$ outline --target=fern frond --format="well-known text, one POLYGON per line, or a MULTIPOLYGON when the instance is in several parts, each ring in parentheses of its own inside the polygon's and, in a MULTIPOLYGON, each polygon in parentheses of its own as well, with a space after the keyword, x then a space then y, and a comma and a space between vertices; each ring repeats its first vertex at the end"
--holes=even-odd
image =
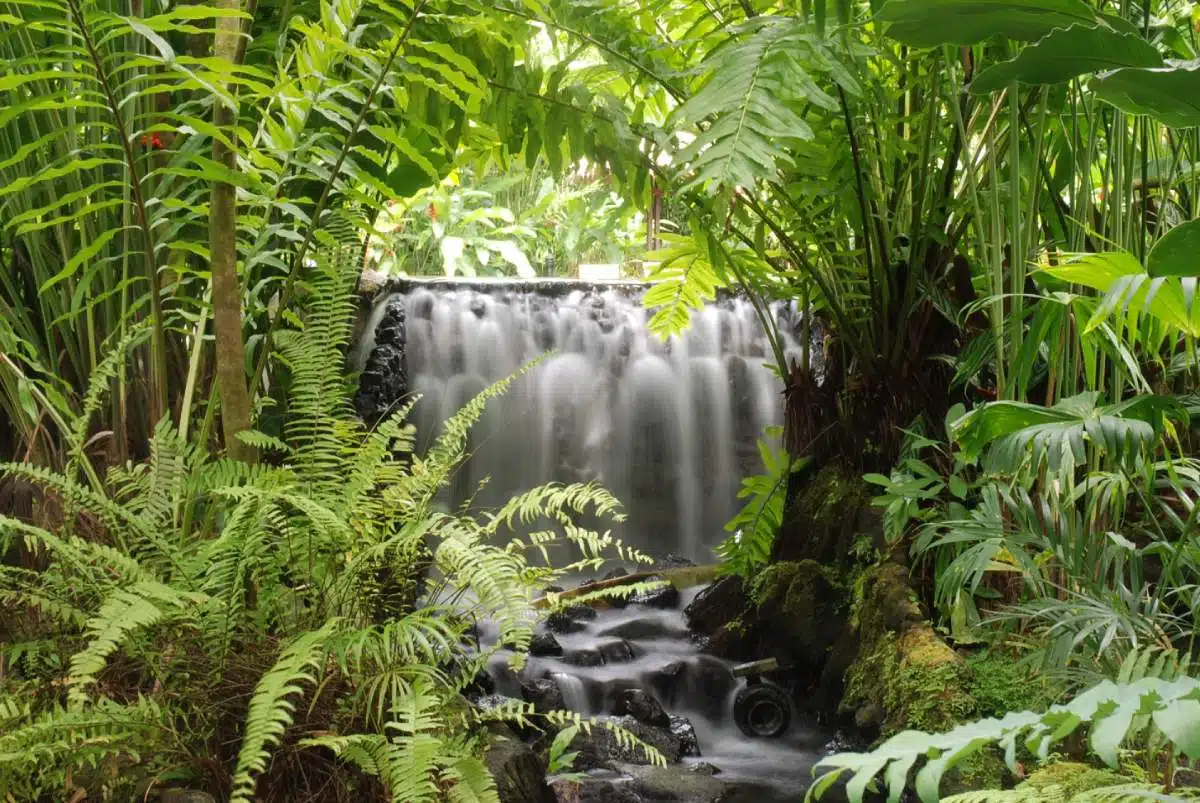
POLYGON ((283 651, 274 665, 259 681, 247 712, 244 734, 233 779, 232 803, 251 803, 258 775, 266 769, 270 747, 278 743, 292 721, 296 695, 303 693, 305 684, 316 684, 314 672, 321 666, 325 652, 325 643, 339 623, 333 619, 320 629, 306 633, 292 641, 283 651))
POLYGON ((145 698, 124 705, 104 698, 82 708, 54 708, 31 717, 28 707, 0 701, 0 711, 8 721, 0 734, 0 790, 29 788, 39 775, 49 768, 66 766, 82 768, 97 765, 101 760, 114 758, 136 763, 148 759, 161 749, 161 732, 169 726, 174 713, 145 698))
POLYGON ((86 648, 72 657, 69 668, 72 700, 83 701, 85 687, 95 681, 95 677, 105 665, 108 657, 136 631, 154 624, 181 610, 201 604, 207 600, 203 595, 180 591, 162 583, 143 579, 127 588, 118 588, 108 595, 97 614, 87 621, 87 630, 90 640, 86 648))
POLYGON ((760 179, 773 180, 782 166, 794 163, 788 144, 813 139, 813 129, 798 111, 807 103, 823 109, 836 109, 836 102, 814 82, 811 71, 835 75, 851 92, 856 90, 846 70, 835 70, 836 59, 801 19, 765 16, 744 26, 740 33, 715 49, 705 58, 703 83, 688 100, 676 109, 668 123, 676 128, 708 123, 677 156, 679 164, 687 164, 691 172, 684 189, 712 183, 729 195, 737 187, 753 187, 760 179))

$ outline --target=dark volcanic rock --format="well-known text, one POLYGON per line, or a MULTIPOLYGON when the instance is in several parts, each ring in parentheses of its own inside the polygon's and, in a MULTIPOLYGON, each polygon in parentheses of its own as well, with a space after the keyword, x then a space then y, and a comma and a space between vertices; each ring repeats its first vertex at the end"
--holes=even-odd
POLYGON ((550 614, 546 621, 546 626, 555 633, 569 633, 582 631, 587 626, 582 623, 595 619, 598 614, 594 608, 586 605, 570 605, 563 609, 550 614))
POLYGON ((669 730, 680 742, 682 756, 700 757, 701 753, 696 732, 690 720, 683 717, 673 715, 669 717, 669 730))
POLYGON ((693 633, 704 636, 711 636, 724 625, 738 618, 747 607, 747 598, 744 581, 740 576, 731 575, 722 578, 702 590, 684 610, 684 614, 693 633))
POLYGON ((651 763, 640 746, 628 747, 620 743, 617 738, 603 723, 610 723, 630 732, 641 741, 661 752, 668 762, 677 762, 684 754, 681 738, 672 733, 669 728, 646 725, 629 716, 609 717, 597 717, 598 723, 592 727, 590 735, 580 731, 571 742, 570 749, 579 751, 575 764, 576 769, 612 768, 615 763, 644 764, 651 763))
POLYGON ((723 803, 730 797, 730 787, 722 781, 711 776, 693 772, 684 767, 670 766, 666 767, 646 766, 620 766, 620 770, 633 777, 632 787, 644 800, 661 801, 679 801, 683 803, 723 803))
POLYGON ((689 559, 673 553, 667 553, 666 555, 656 560, 656 566, 663 569, 672 568, 687 568, 694 567, 698 564, 689 559))
MULTIPOLYGON (((628 597, 628 602, 632 604, 646 605, 652 607, 668 609, 677 607, 680 601, 680 591, 669 583, 654 589, 634 594, 628 597)), ((656 576, 648 578, 647 582, 662 582, 663 578, 656 576)))
POLYGON ((406 370, 405 347, 407 337, 405 300, 399 296, 394 296, 386 302, 384 312, 375 330, 375 344, 368 357, 359 381, 359 388, 355 398, 355 407, 360 417, 369 424, 374 424, 392 412, 408 391, 408 379, 406 370))
POLYGON ((600 777, 585 776, 580 778, 560 779, 551 782, 558 803, 644 803, 643 798, 634 791, 631 778, 614 773, 606 773, 600 777))
POLYGON ((613 707, 613 713, 618 716, 627 715, 645 724, 662 727, 669 727, 672 723, 670 719, 659 702, 653 695, 642 689, 632 688, 625 690, 619 694, 613 707))
POLYGON ((569 633, 580 632, 586 629, 586 625, 578 620, 572 618, 564 612, 556 612, 549 615, 546 621, 546 627, 551 631, 558 634, 565 634, 569 633))
POLYGON ((684 685, 687 667, 684 661, 673 661, 648 673, 646 677, 647 682, 658 698, 664 701, 669 706, 673 705, 680 700, 684 685))
POLYGON ((603 665, 605 662, 604 657, 598 649, 587 648, 568 651, 562 656, 562 661, 573 666, 586 667, 594 667, 603 665))
POLYGON ((599 644, 596 648, 606 663, 623 663, 631 661, 635 658, 637 653, 633 647, 628 641, 622 640, 616 640, 599 644))
POLYGON ((564 708, 563 694, 557 682, 549 678, 526 681, 521 682, 522 697, 528 702, 532 703, 536 711, 543 713, 564 708))
POLYGON ((674 627, 670 622, 655 616, 648 616, 644 618, 634 619, 600 629, 596 635, 634 640, 666 638, 683 638, 687 636, 687 631, 674 627))
POLYGON ((556 803, 554 793, 546 782, 543 764, 529 746, 520 741, 512 731, 503 725, 496 724, 491 727, 491 738, 483 761, 495 780, 499 799, 503 803, 556 803))
POLYGON ((536 657, 555 656, 563 655, 563 649, 553 634, 545 632, 534 635, 530 643, 529 654, 536 657))

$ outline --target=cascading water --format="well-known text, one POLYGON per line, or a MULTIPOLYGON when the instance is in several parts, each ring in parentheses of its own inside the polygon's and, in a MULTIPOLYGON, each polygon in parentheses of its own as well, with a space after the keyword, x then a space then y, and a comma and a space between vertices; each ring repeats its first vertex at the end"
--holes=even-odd
MULTIPOLYGON (((564 707, 586 716, 602 718, 626 713, 620 701, 632 689, 651 696, 671 718, 670 731, 693 733, 697 749, 681 760, 686 766, 704 762, 720 768, 719 778, 743 793, 731 799, 761 803, 799 803, 811 779, 811 771, 832 734, 796 717, 783 737, 749 739, 736 726, 732 715, 734 696, 746 683, 734 677, 732 663, 701 652, 700 646, 689 637, 684 611, 699 589, 693 588, 676 595, 673 604, 657 607, 632 602, 627 607, 590 612, 579 608, 568 611, 569 627, 558 626, 552 642, 528 657, 520 671, 512 669, 510 651, 501 648, 492 657, 489 673, 501 698, 524 698, 540 708, 564 707), (682 731, 675 730, 680 722, 686 723, 682 731)), ((494 648, 498 635, 491 623, 479 623, 480 643, 494 648)))
MULTIPOLYGON (((472 456, 452 491, 457 501, 473 494, 478 504, 498 504, 521 491, 549 481, 598 481, 625 503, 628 521, 617 535, 650 554, 676 553, 698 561, 712 560, 711 548, 735 511, 739 478, 759 469, 756 441, 766 427, 782 420, 781 382, 768 365, 772 352, 753 306, 745 299, 730 296, 694 314, 691 329, 664 342, 648 331, 648 314, 641 304, 643 285, 630 283, 595 286, 549 282, 534 283, 410 282, 378 302, 357 354, 358 367, 371 370, 376 331, 386 314, 401 315, 402 348, 408 390, 421 396, 413 415, 422 445, 431 442, 441 422, 479 391, 546 352, 554 352, 492 404, 472 433, 472 456)), ((786 304, 771 305, 787 358, 799 358, 799 315, 786 304)), ((374 371, 397 371, 395 357, 374 371)))

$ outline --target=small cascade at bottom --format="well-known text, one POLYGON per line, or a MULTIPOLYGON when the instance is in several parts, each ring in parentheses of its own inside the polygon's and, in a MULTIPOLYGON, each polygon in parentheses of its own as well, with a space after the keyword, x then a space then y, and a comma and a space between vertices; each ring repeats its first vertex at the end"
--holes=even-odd
MULTIPOLYGON (((591 736, 578 736, 569 749, 579 751, 573 770, 587 774, 570 782, 580 784, 566 799, 603 803, 657 803, 661 801, 799 803, 812 780, 811 771, 833 734, 792 717, 788 732, 777 738, 752 738, 735 725, 732 702, 747 681, 736 678, 731 663, 703 653, 690 637, 683 611, 700 589, 681 592, 668 587, 631 597, 626 607, 598 611, 587 606, 573 606, 553 616, 534 639, 528 660, 519 672, 510 667, 511 652, 500 649, 489 667, 495 694, 476 702, 483 708, 517 697, 533 704, 539 713, 564 709, 618 725, 661 751, 670 763, 666 771, 647 766, 642 753, 625 749, 601 727, 595 726, 591 736)), ((494 645, 495 633, 480 633, 482 644, 494 645)))

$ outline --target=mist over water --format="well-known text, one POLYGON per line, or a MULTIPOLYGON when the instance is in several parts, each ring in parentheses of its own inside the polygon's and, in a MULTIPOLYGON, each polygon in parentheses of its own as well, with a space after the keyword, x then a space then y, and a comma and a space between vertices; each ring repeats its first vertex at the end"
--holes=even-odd
MULTIPOLYGON (((633 546, 656 556, 671 552, 702 562, 712 560, 712 547, 724 536, 723 527, 736 511, 740 478, 761 469, 755 442, 766 426, 782 423, 782 382, 769 366, 771 349, 751 303, 741 298, 726 298, 695 314, 689 331, 664 342, 648 330, 649 313, 641 306, 642 285, 622 285, 546 293, 544 286, 513 283, 463 286, 448 282, 414 286, 404 292, 407 338, 405 350, 410 389, 421 396, 413 415, 422 447, 435 437, 441 422, 482 389, 547 352, 553 352, 495 402, 472 432, 470 460, 456 479, 452 493, 458 503, 473 493, 479 505, 499 505, 515 494, 546 482, 599 481, 625 504, 628 521, 615 532, 633 546)), ((783 332, 787 356, 799 359, 799 315, 783 303, 770 307, 783 332)), ((359 352, 370 353, 369 334, 359 352)))

